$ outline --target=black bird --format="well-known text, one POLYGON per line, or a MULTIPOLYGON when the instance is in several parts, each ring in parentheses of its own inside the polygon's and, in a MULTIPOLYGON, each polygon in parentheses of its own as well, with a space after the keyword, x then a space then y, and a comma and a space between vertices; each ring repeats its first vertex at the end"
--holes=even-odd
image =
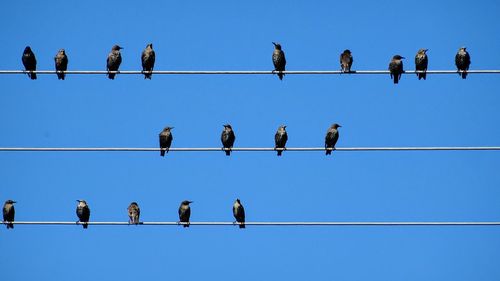
POLYGON ((334 122, 327 131, 325 138, 325 145, 326 155, 331 155, 333 149, 334 151, 335 147, 335 146, 338 140, 339 136, 338 128, 342 126, 334 122))
POLYGON ((189 221, 191 212, 189 204, 194 202, 185 200, 181 204, 178 211, 179 216, 179 220, 180 222, 184 222, 187 223, 182 225, 185 227, 189 227, 189 221))
POLYGON ((87 229, 88 225, 87 222, 89 222, 90 214, 90 210, 85 200, 76 200, 78 203, 76 210, 76 213, 79 219, 79 223, 80 222, 84 223, 82 225, 84 229, 87 229))
POLYGON ((140 215, 140 209, 137 203, 135 202, 131 202, 128 208, 129 224, 139 224, 140 220, 139 221, 140 215))
MULTIPOLYGON (((117 45, 113 45, 112 49, 107 58, 107 71, 118 71, 120 65, 122 61, 120 50, 124 48, 117 45)), ((108 73, 109 80, 110 79, 114 79, 114 78, 116 74, 114 73, 108 73)))
MULTIPOLYGON (((60 49, 54 58, 56 71, 67 71, 68 62, 68 58, 66 54, 64 49, 60 49)), ((65 78, 65 73, 61 73, 57 72, 57 76, 59 80, 64 80, 65 78)))
POLYGON ((471 63, 470 56, 468 52, 466 51, 466 47, 461 47, 458 51, 455 57, 455 62, 457 69, 459 73, 463 79, 466 79, 467 75, 467 70, 468 70, 471 63))
POLYGON ((286 147, 286 143, 288 139, 288 138, 285 125, 283 125, 279 127, 275 135, 275 150, 278 149, 277 152, 277 156, 281 156, 284 149, 285 151, 286 147))
POLYGON ((350 50, 346 49, 340 56, 340 59, 341 71, 345 73, 349 73, 351 71, 351 67, 353 63, 353 58, 350 50))
POLYGON ((417 73, 418 78, 419 80, 423 78, 425 81, 426 79, 426 73, 428 65, 428 57, 426 53, 429 50, 427 49, 420 49, 417 53, 415 57, 415 69, 420 71, 424 71, 424 73, 417 73))
POLYGON ((142 62, 143 72, 145 76, 145 79, 151 79, 152 75, 151 70, 152 72, 154 67, 155 61, 155 52, 151 43, 146 46, 146 47, 142 53, 141 58, 142 62))
POLYGON ((235 140, 235 135, 233 130, 230 124, 225 124, 221 136, 221 141, 223 145, 223 149, 224 149, 227 156, 230 156, 232 147, 233 147, 235 140))
POLYGON ((245 212, 244 208, 239 199, 236 199, 235 203, 233 205, 233 215, 238 223, 239 223, 239 228, 245 228, 245 212))
POLYGON ((14 228, 14 224, 12 222, 14 222, 15 216, 15 212, 14 203, 16 203, 15 201, 11 200, 6 200, 3 209, 3 219, 4 223, 6 223, 7 227, 7 229, 11 228, 12 229, 14 228), (11 223, 8 223, 6 222, 10 222, 11 223))
POLYGON ((271 42, 274 44, 275 48, 272 57, 272 59, 275 69, 274 71, 279 71, 278 76, 280 80, 282 80, 284 75, 281 71, 285 71, 285 69, 286 61, 284 52, 283 52, 280 44, 279 43, 271 42))
POLYGON ((172 136, 171 130, 175 127, 165 127, 159 135, 159 140, 161 151, 160 150, 161 156, 164 156, 166 151, 167 154, 168 152, 170 147, 173 139, 173 134, 172 136))
POLYGON ((406 59, 405 58, 399 55, 395 55, 390 62, 389 67, 389 68, 391 79, 393 78, 394 80, 394 84, 398 84, 399 79, 401 78, 401 74, 404 72, 403 68, 403 64, 402 59, 406 59))
MULTIPOLYGON (((36 66, 37 62, 34 54, 29 46, 27 46, 23 52, 22 61, 26 71, 36 71, 36 66)), ((36 80, 38 78, 37 77, 36 73, 33 73, 29 72, 28 75, 32 80, 36 80)))

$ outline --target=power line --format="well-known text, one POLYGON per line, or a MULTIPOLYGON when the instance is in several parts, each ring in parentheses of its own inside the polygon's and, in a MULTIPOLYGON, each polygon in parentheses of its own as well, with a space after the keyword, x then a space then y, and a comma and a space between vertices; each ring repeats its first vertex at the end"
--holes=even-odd
MULTIPOLYGON (((456 222, 431 222, 428 221, 424 222, 245 222, 245 225, 250 226, 500 226, 500 221, 456 222)), ((91 222, 85 223, 70 221, 16 221, 12 224, 23 225, 80 225, 85 224, 103 226, 132 225, 127 222, 91 222)), ((189 225, 202 226, 235 226, 239 223, 231 222, 190 222, 189 225)), ((139 225, 156 226, 174 226, 186 224, 187 223, 173 222, 140 222, 139 225)))
MULTIPOLYGON (((31 71, 19 70, 0 70, 0 74, 26 74, 30 73, 43 74, 54 74, 59 73, 85 75, 100 74, 108 74, 112 73, 117 74, 135 75, 144 74, 145 72, 132 70, 118 71, 83 70, 70 70, 66 71, 44 70, 31 71)), ((176 71, 178 70, 166 71, 156 70, 151 72, 146 72, 156 75, 263 75, 278 74, 274 71, 206 71, 201 70, 189 71, 176 71)), ((382 74, 387 75, 391 73, 387 70, 355 70, 348 73, 345 73, 339 70, 314 70, 310 71, 283 71, 282 74, 293 75, 339 75, 362 74, 382 74)), ((454 74, 461 73, 461 71, 453 70, 427 70, 426 72, 413 70, 407 70, 402 74, 414 74, 418 73, 435 74, 454 74)), ((468 70, 467 74, 500 74, 500 70, 468 70)))
MULTIPOLYGON (((0 147, 0 152, 155 152, 159 152, 161 148, 155 148, 107 147, 33 147, 0 147)), ((335 149, 335 151, 496 151, 500 150, 500 146, 485 146, 483 147, 341 147, 335 149)), ((169 151, 182 152, 202 152, 225 151, 226 149, 219 147, 213 148, 170 148, 169 151)), ((232 151, 255 152, 265 152, 283 150, 280 148, 277 149, 273 147, 255 147, 249 148, 238 147, 230 149, 232 151)), ((325 151, 325 147, 292 147, 284 149, 284 151, 325 151)))

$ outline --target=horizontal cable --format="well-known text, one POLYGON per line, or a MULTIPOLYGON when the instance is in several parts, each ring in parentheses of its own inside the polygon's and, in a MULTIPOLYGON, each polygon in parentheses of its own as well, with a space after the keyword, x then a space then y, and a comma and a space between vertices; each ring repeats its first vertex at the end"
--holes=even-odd
MULTIPOLYGON (((500 222, 491 222, 245 222, 245 225, 250 226, 500 226, 500 222)), ((17 221, 12 224, 23 225, 80 225, 84 224, 93 225, 131 225, 127 222, 90 222, 86 223, 63 221, 17 221)), ((239 225, 238 223, 232 222, 190 222, 189 225, 212 226, 230 226, 239 225)), ((182 225, 187 223, 173 222, 140 222, 139 225, 182 225)))
MULTIPOLYGON (((253 75, 264 75, 275 74, 278 72, 270 71, 162 71, 157 70, 150 72, 145 72, 157 75, 206 75, 253 75)), ((0 70, 0 74, 26 74, 30 73, 43 74, 54 74, 58 73, 73 74, 120 74, 144 74, 144 71, 99 71, 91 70, 87 71, 83 70, 70 70, 66 71, 44 70, 31 71, 19 70, 0 70)), ((329 75, 336 74, 390 74, 389 70, 359 70, 346 73, 339 70, 326 70, 324 71, 283 71, 282 74, 293 75, 316 75, 325 74, 329 75)), ((500 70, 468 70, 467 74, 500 74, 500 70)), ((454 70, 427 70, 425 74, 456 74, 460 71, 454 70)), ((409 74, 424 73, 424 71, 408 70, 402 74, 409 74)))
MULTIPOLYGON (((149 152, 154 151, 159 152, 161 148, 130 148, 124 147, 120 148, 112 147, 91 147, 87 148, 79 147, 0 147, 0 152, 18 152, 22 151, 37 152, 149 152)), ((487 146, 485 147, 348 147, 336 148, 335 151, 493 151, 500 150, 500 146, 487 146)), ((252 152, 265 151, 275 151, 279 150, 290 151, 325 151, 325 147, 293 147, 284 149, 271 147, 251 148, 245 148, 237 147, 230 150, 233 151, 248 151, 252 152)), ((216 147, 214 148, 170 148, 169 151, 184 152, 223 151, 228 150, 220 147, 216 147)))

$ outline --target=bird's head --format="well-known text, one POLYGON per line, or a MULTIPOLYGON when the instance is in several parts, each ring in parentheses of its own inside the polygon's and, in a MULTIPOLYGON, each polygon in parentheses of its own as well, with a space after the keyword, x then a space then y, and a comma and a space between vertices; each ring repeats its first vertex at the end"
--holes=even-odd
POLYGON ((330 126, 335 129, 342 127, 342 126, 336 123, 335 123, 330 126))
POLYGON ((8 199, 10 200, 6 200, 5 204, 13 204, 17 202, 12 200, 8 199))
POLYGON ((237 198, 236 201, 239 205, 240 204, 240 200, 241 199, 237 198))
POLYGON ((31 52, 31 50, 30 46, 26 46, 24 52, 26 53, 27 52, 31 52))
POLYGON ((427 49, 419 49, 418 53, 420 54, 424 54, 429 50, 427 49))
POLYGON ((398 60, 405 59, 405 57, 403 57, 400 55, 396 55, 392 58, 398 60))
POLYGON ((458 50, 462 51, 466 51, 466 47, 464 46, 463 46, 458 50))
POLYGON ((275 47, 276 50, 281 50, 282 49, 280 44, 278 43, 272 42, 275 47))
POLYGON ((232 129, 232 126, 229 124, 225 124, 223 125, 225 129, 226 128, 232 129))
POLYGON ((188 205, 194 202, 192 201, 184 200, 182 203, 182 205, 188 205))
POLYGON ((167 131, 167 132, 171 131, 174 127, 173 127, 168 126, 164 128, 163 131, 167 131))
POLYGON ((350 56, 351 52, 349 49, 346 49, 346 51, 345 49, 343 53, 345 54, 349 54, 350 56))
POLYGON ((118 51, 116 50, 124 49, 118 45, 114 45, 112 48, 113 51, 118 51))
POLYGON ((153 48, 153 44, 151 43, 150 42, 147 46, 147 48, 153 49, 151 48, 153 48))
POLYGON ((64 54, 65 54, 65 49, 61 49, 60 48, 59 53, 64 54))
POLYGON ((131 202, 130 205, 137 206, 138 206, 137 202, 131 202))

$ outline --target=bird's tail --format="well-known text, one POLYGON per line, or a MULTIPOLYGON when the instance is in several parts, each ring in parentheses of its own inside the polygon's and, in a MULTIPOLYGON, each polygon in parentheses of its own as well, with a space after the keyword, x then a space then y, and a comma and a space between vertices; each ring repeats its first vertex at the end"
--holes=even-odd
POLYGON ((116 74, 114 73, 109 73, 108 76, 109 79, 114 80, 116 74))
POLYGON ((466 79, 467 75, 467 73, 464 69, 464 71, 462 71, 461 75, 462 79, 466 79))
POLYGON ((59 80, 64 80, 65 78, 65 74, 63 73, 57 73, 57 76, 59 80))
POLYGON ((184 228, 189 227, 189 222, 187 222, 184 224, 183 225, 184 228))
POLYGON ((277 150, 277 156, 281 156, 283 151, 281 150, 277 150))
POLYGON ((231 152, 231 150, 225 150, 226 156, 230 156, 231 152))
POLYGON ((14 224, 12 223, 8 223, 7 225, 7 229, 14 229, 14 224))
POLYGON ((285 74, 284 74, 280 71, 278 74, 279 79, 282 80, 283 80, 283 78, 285 74))
POLYGON ((166 150, 163 148, 161 148, 160 153, 160 155, 164 157, 165 155, 166 150))
POLYGON ((328 147, 325 151, 325 155, 331 155, 332 151, 332 149, 331 151, 328 147))
POLYGON ((418 73, 417 76, 418 74, 418 79, 421 80, 422 79, 426 80, 426 73, 418 73))
POLYGON ((84 229, 87 229, 88 228, 88 224, 84 222, 82 225, 84 229))
POLYGON ((239 224, 239 228, 242 229, 246 228, 245 227, 245 226, 244 222, 243 222, 239 224))
POLYGON ((398 84, 399 80, 399 74, 395 74, 394 77, 394 84, 398 84))
POLYGON ((151 81, 152 74, 147 72, 144 73, 145 79, 150 79, 151 81))
POLYGON ((36 73, 30 73, 32 72, 28 73, 28 75, 32 80, 36 80, 37 78, 37 77, 36 73))

